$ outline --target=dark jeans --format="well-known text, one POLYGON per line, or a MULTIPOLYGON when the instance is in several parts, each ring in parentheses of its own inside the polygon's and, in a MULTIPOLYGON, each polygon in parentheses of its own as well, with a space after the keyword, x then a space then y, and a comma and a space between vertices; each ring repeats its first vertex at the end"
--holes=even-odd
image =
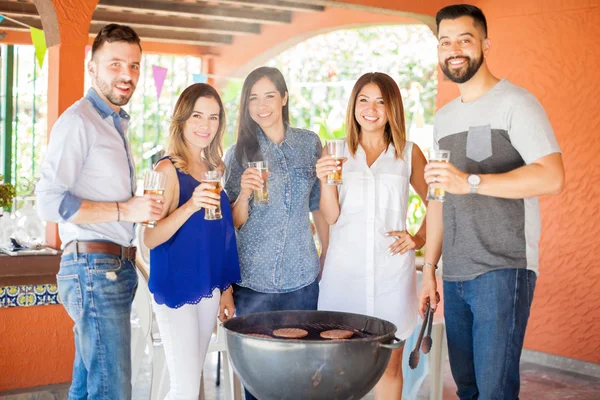
POLYGON ((537 277, 533 271, 522 269, 502 269, 489 272, 472 280, 456 282, 444 281, 444 312, 447 334, 450 364, 453 377, 457 385, 457 394, 461 400, 481 399, 488 400, 511 400, 518 399, 520 386, 519 363, 537 277))
MULTIPOLYGON (((298 290, 292 292, 282 293, 261 293, 248 288, 242 287, 237 285, 233 285, 233 293, 237 316, 242 316, 253 313, 272 311, 301 310, 317 310, 319 290, 319 285, 316 280, 311 284, 298 290)), ((246 400, 259 400, 247 390, 245 390, 245 396, 246 400)))
POLYGON ((133 263, 112 255, 93 253, 63 254, 59 272, 57 276, 59 294, 64 307, 74 322, 75 356, 71 385, 68 396, 69 400, 130 400, 132 395, 131 378, 131 331, 130 318, 132 302, 137 288, 137 274, 133 263))

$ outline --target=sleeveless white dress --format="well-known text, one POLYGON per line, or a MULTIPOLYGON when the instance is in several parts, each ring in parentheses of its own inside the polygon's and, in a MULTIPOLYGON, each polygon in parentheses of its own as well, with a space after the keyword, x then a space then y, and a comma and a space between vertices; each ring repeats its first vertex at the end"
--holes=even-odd
POLYGON ((397 328, 396 336, 404 340, 411 335, 416 326, 418 317, 417 286, 414 251, 390 256, 387 249, 397 238, 384 236, 388 231, 405 231, 411 171, 412 142, 406 141, 403 158, 396 158, 393 144, 368 168, 366 160, 366 153, 359 144, 356 156, 352 157, 346 148, 347 161, 343 165, 343 185, 338 186, 340 213, 338 220, 330 229, 330 241, 321 282, 318 310, 340 311, 363 314, 385 319, 395 324, 397 328))

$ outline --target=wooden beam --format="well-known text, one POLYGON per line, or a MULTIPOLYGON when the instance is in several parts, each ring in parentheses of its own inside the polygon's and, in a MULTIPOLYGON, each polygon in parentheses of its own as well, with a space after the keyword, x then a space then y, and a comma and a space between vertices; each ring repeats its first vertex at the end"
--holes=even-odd
MULTIPOLYGON (((256 23, 245 23, 239 22, 234 24, 224 21, 193 18, 166 18, 162 15, 139 14, 132 12, 117 12, 100 9, 96 9, 92 18, 93 22, 126 24, 131 26, 135 29, 139 27, 143 27, 155 29, 165 29, 179 31, 185 31, 201 33, 223 34, 230 35, 247 35, 260 34, 260 25, 256 23)), ((8 16, 20 19, 24 17, 40 19, 34 4, 30 3, 5 2, 0 5, 0 13, 4 14, 8 16)), ((39 23, 36 27, 42 26, 39 23)))
MULTIPOLYGON (((25 31, 29 32, 29 28, 17 23, 5 19, 0 27, 1 30, 25 31)), ((20 16, 16 18, 14 18, 23 23, 41 30, 43 29, 40 17, 31 18, 33 17, 24 17, 20 16)), ((9 16, 9 14, 4 14, 9 16)))
POLYGON ((165 16, 159 15, 141 14, 130 12, 114 12, 97 8, 92 17, 93 22, 103 23, 107 24, 112 22, 131 26, 135 29, 142 28, 163 29, 190 32, 235 35, 249 35, 260 34, 260 25, 252 23, 243 23, 239 22, 234 24, 224 21, 182 17, 174 18, 165 18, 165 16))
POLYGON ((271 24, 286 24, 291 23, 291 12, 274 10, 270 11, 260 11, 236 7, 223 7, 200 5, 196 3, 164 2, 165 1, 146 0, 142 1, 136 0, 101 0, 96 8, 107 9, 113 9, 119 11, 128 10, 140 12, 151 12, 163 15, 175 15, 193 17, 203 17, 218 20, 234 22, 241 22, 271 24))
POLYGON ((0 13, 8 16, 15 17, 33 17, 40 18, 37 9, 33 3, 29 3, 15 2, 10 1, 6 2, 0 2, 0 13))
MULTIPOLYGON (((136 32, 142 39, 146 39, 158 42, 180 43, 204 46, 217 46, 231 44, 233 40, 231 35, 225 35, 205 33, 188 32, 178 31, 173 31, 161 29, 143 28, 135 28, 136 32)), ((105 27, 105 23, 92 21, 90 29, 90 34, 97 34, 104 25, 105 27)))
MULTIPOLYGON (((191 44, 201 46, 215 46, 228 45, 232 43, 233 39, 231 35, 226 35, 207 33, 190 32, 160 29, 155 29, 142 27, 135 29, 138 35, 143 39, 159 42, 191 44)), ((2 29, 8 30, 25 31, 29 31, 29 29, 21 25, 15 23, 11 21, 5 20, 2 24, 2 29)), ((41 20, 39 18, 27 17, 19 17, 19 21, 42 30, 41 20)), ((90 35, 95 36, 105 24, 104 22, 98 22, 92 21, 90 28, 90 35)))
POLYGON ((195 0, 199 2, 215 3, 238 6, 248 6, 263 9, 268 9, 303 12, 320 12, 324 11, 325 7, 320 5, 310 4, 306 2, 294 1, 286 2, 288 1, 272 0, 195 0))

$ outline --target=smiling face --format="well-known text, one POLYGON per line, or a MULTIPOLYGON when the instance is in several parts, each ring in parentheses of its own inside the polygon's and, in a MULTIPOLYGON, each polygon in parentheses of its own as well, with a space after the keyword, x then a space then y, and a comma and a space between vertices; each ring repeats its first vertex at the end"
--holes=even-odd
POLYGON ((381 91, 378 85, 374 83, 369 83, 361 89, 357 97, 355 105, 354 116, 361 129, 361 133, 370 132, 383 132, 388 121, 388 118, 384 101, 381 91))
POLYGON ((121 41, 114 42, 105 42, 94 54, 93 58, 88 65, 88 70, 92 79, 92 86, 103 100, 109 104, 113 110, 118 111, 120 107, 128 103, 135 90, 140 74, 141 51, 138 44, 121 41))
POLYGON ((439 64, 444 74, 453 82, 461 84, 467 82, 476 75, 483 63, 486 55, 489 51, 489 39, 485 38, 485 35, 482 29, 475 26, 473 18, 469 16, 463 16, 455 19, 445 19, 440 22, 438 35, 439 39, 438 48, 438 54, 439 64))
POLYGON ((248 111, 251 117, 261 128, 264 131, 272 127, 276 127, 283 124, 283 107, 286 105, 288 98, 287 92, 282 96, 269 78, 263 77, 252 86, 248 100, 248 111))
POLYGON ((198 148, 203 149, 209 146, 219 130, 220 124, 220 107, 218 102, 212 97, 200 97, 195 102, 192 113, 183 126, 183 135, 186 145, 198 148))

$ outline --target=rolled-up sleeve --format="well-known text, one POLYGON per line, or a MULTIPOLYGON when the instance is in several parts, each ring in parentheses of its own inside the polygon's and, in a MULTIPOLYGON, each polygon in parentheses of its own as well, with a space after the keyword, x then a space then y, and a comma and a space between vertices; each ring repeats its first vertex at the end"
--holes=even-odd
POLYGON ((36 208, 39 216, 42 220, 56 222, 67 222, 76 215, 81 205, 82 199, 71 193, 82 169, 88 146, 82 122, 79 116, 73 115, 64 115, 57 121, 52 129, 45 159, 42 166, 40 179, 36 186, 36 208))

